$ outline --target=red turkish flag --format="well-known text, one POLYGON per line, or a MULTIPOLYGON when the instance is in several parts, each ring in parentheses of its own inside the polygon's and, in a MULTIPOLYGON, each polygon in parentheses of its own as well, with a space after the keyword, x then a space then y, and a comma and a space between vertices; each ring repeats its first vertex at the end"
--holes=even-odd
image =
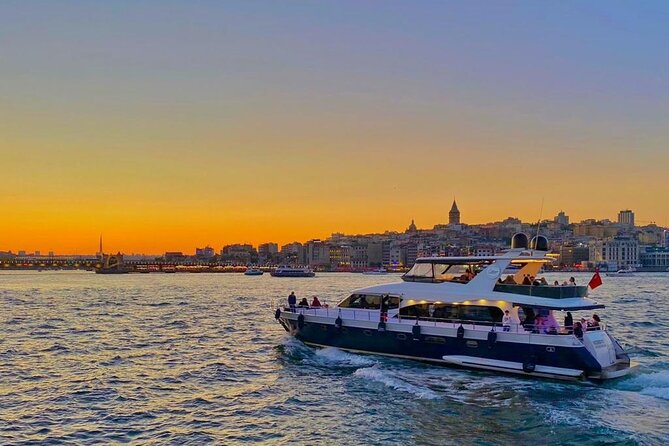
POLYGON ((601 277, 598 270, 595 273, 588 284, 588 286, 592 289, 594 289, 603 284, 601 277))

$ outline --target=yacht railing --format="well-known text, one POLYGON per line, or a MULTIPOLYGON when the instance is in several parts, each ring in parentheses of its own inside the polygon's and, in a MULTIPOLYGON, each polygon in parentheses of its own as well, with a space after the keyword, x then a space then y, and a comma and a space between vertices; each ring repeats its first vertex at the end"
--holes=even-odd
MULTIPOLYGON (((557 330, 547 330, 545 325, 515 323, 505 326, 500 322, 494 322, 459 319, 408 316, 395 313, 391 315, 386 314, 384 322, 412 325, 430 326, 446 328, 458 328, 462 325, 465 329, 481 330, 486 329, 503 332, 545 335, 573 335, 573 327, 561 327, 557 330)), ((333 318, 341 317, 347 320, 381 322, 381 316, 378 309, 344 308, 329 306, 324 300, 321 307, 295 306, 295 313, 320 317, 333 318)), ((608 330, 607 324, 601 323, 597 327, 583 327, 583 331, 608 330)), ((284 311, 291 311, 285 299, 281 299, 277 306, 284 311)))

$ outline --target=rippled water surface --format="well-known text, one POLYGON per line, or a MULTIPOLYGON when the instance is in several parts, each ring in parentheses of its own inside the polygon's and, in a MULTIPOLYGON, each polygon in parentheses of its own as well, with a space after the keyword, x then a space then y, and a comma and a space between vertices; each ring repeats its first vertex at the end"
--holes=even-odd
MULTIPOLYGON (((414 362, 347 353, 334 349, 314 350, 289 337, 273 318, 273 302, 294 289, 300 298, 317 294, 333 303, 352 289, 383 281, 397 281, 398 276, 369 276, 350 274, 320 274, 314 279, 285 279, 234 274, 163 274, 103 276, 82 272, 0 273, 0 444, 90 444, 99 443, 170 444, 319 444, 530 445, 669 444, 669 274, 641 274, 635 277, 610 277, 591 295, 608 306, 599 313, 641 366, 634 376, 602 385, 543 381, 432 366, 414 362)), ((585 274, 576 279, 587 283, 585 274)))

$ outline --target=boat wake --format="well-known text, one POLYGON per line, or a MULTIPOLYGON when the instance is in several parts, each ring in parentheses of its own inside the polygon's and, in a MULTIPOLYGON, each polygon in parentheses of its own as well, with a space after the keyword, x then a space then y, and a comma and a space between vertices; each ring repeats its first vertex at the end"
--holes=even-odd
POLYGON ((421 399, 438 399, 439 395, 435 392, 427 388, 418 386, 407 382, 392 373, 391 371, 380 368, 376 365, 371 367, 361 368, 355 371, 353 375, 360 378, 366 379, 380 383, 395 390, 411 394, 421 399))
POLYGON ((669 370, 663 371, 639 375, 620 384, 619 388, 623 390, 635 391, 641 394, 651 396, 669 401, 669 370))
POLYGON ((369 357, 346 352, 333 347, 328 347, 326 348, 320 349, 315 352, 315 358, 327 363, 334 363, 340 366, 346 366, 361 367, 376 365, 376 361, 369 357))

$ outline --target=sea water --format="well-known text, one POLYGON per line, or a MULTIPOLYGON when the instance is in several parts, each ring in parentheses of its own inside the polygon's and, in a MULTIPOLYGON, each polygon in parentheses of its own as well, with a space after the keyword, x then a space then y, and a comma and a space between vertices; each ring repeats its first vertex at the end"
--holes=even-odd
MULTIPOLYGON (((155 274, 104 276, 86 272, 0 272, 0 444, 146 444, 435 445, 669 445, 669 274, 639 274, 632 277, 604 277, 604 285, 590 294, 608 307, 597 311, 641 368, 632 376, 603 384, 558 382, 435 366, 404 360, 349 353, 332 348, 313 349, 292 338, 274 320, 275 301, 294 290, 299 298, 315 296, 334 304, 353 288, 400 280, 398 275, 374 276, 322 272, 314 278, 293 279, 235 274, 155 274)), ((549 281, 566 279, 568 274, 549 274, 549 281)), ((586 283, 589 275, 576 275, 577 282, 586 283)))

